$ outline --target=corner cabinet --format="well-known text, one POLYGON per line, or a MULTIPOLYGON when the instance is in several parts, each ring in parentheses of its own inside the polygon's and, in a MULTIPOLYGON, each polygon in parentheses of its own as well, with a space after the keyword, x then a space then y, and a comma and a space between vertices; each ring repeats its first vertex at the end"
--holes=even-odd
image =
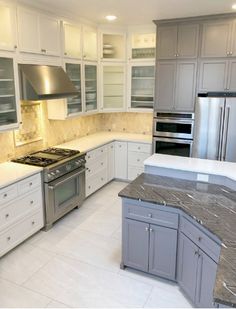
POLYGON ((84 89, 85 112, 96 112, 98 109, 98 92, 97 94, 98 86, 98 82, 97 78, 98 74, 97 69, 97 64, 89 63, 84 63, 83 66, 84 89))
POLYGON ((129 54, 128 56, 129 60, 134 61, 138 61, 153 60, 155 59, 156 41, 156 32, 150 29, 150 31, 143 32, 139 31, 129 33, 129 54))
POLYGON ((191 112, 194 111, 194 107, 196 90, 197 66, 197 61, 184 60, 178 61, 173 60, 171 61, 158 61, 157 63, 156 92, 155 109, 162 111, 187 111, 191 112))
POLYGON ((101 60, 104 61, 125 61, 126 57, 126 34, 123 32, 105 32, 105 31, 101 33, 101 60))
POLYGON ((140 62, 138 63, 134 63, 130 64, 129 69, 129 90, 130 88, 129 97, 129 109, 134 111, 143 110, 150 110, 152 111, 154 103, 154 99, 155 77, 155 67, 154 63, 140 62))
POLYGON ((120 64, 116 63, 111 64, 103 63, 101 66, 101 94, 101 110, 110 112, 111 111, 124 111, 125 107, 125 97, 126 91, 125 93, 126 77, 126 68, 124 64, 120 64))
POLYGON ((0 131, 6 130, 10 130, 15 129, 19 127, 19 100, 18 87, 15 85, 18 85, 18 80, 16 74, 16 66, 15 59, 10 56, 0 57, 0 131))

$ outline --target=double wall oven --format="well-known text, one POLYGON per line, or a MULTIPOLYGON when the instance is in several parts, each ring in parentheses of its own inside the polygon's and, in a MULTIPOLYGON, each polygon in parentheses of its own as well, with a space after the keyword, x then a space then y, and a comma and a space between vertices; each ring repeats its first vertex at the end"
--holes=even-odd
POLYGON ((156 153, 189 157, 192 155, 193 136, 194 124, 194 113, 175 113, 155 112, 153 120, 153 152, 156 153))

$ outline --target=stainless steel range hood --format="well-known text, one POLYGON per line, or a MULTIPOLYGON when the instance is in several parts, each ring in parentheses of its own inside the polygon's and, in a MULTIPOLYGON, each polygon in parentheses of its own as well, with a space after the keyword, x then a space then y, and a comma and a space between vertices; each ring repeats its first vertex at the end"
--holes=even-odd
POLYGON ((19 71, 20 85, 20 95, 22 100, 46 100, 63 98, 68 97, 72 97, 78 95, 78 91, 70 80, 68 76, 65 71, 61 67, 57 66, 37 65, 27 64, 18 64, 19 71))

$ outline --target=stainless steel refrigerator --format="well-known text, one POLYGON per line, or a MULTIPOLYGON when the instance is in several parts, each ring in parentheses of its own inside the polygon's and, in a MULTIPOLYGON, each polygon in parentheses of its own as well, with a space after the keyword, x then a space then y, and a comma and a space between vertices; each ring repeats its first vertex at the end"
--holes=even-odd
POLYGON ((225 161, 236 162, 236 93, 207 93, 205 94, 199 94, 196 104, 195 111, 195 123, 194 128, 193 149, 192 156, 195 157, 202 158, 225 161))

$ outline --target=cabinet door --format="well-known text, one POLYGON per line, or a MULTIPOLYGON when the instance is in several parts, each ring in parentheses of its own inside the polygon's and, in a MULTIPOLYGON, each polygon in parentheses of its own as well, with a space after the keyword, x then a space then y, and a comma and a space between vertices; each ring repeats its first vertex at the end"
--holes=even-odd
POLYGON ((0 6, 0 49, 7 50, 13 50, 17 48, 16 43, 16 19, 15 12, 13 8, 14 7, 9 7, 2 4, 0 6))
POLYGON ((44 15, 40 15, 39 21, 40 38, 41 52, 46 54, 48 55, 52 55, 59 56, 60 54, 60 27, 59 22, 57 19, 44 15))
POLYGON ((203 24, 203 32, 202 37, 201 56, 203 57, 225 57, 229 55, 230 49, 230 37, 232 29, 232 22, 228 20, 223 20, 225 21, 220 21, 208 22, 203 24))
POLYGON ((77 59, 81 58, 81 28, 77 26, 68 23, 64 23, 63 25, 64 33, 64 54, 66 57, 77 58, 77 59))
POLYGON ((108 146, 108 181, 111 181, 115 176, 115 143, 110 143, 108 146))
POLYGON ((234 91, 232 92, 236 91, 236 60, 231 60, 229 63, 228 77, 227 90, 234 91))
POLYGON ((97 110, 97 65, 93 64, 85 64, 84 67, 84 72, 85 92, 85 111, 88 112, 93 112, 97 110))
POLYGON ((20 8, 18 11, 18 21, 19 41, 19 45, 20 51, 34 53, 41 53, 40 49, 39 28, 39 18, 38 14, 32 11, 25 9, 20 8))
POLYGON ((160 226, 150 225, 150 242, 149 265, 149 272, 155 275, 157 275, 168 279, 175 280, 176 274, 176 261, 177 239, 177 230, 172 229, 160 226))
POLYGON ((149 224, 141 222, 128 219, 125 219, 123 229, 123 259, 124 265, 132 267, 136 269, 141 270, 147 272, 148 270, 148 264, 149 242, 149 224))
POLYGON ((213 291, 215 284, 216 275, 217 269, 217 264, 207 255, 204 252, 200 251, 199 261, 199 265, 198 270, 199 268, 199 274, 197 287, 196 296, 196 300, 195 302, 198 307, 205 308, 209 308, 214 307, 213 302, 213 291))
POLYGON ((176 75, 176 61, 170 61, 168 62, 158 62, 157 66, 156 83, 156 92, 155 109, 158 110, 169 111, 173 110, 174 106, 175 87, 176 75))
POLYGON ((190 24, 186 25, 182 25, 178 26, 178 38, 177 57, 180 58, 196 58, 198 54, 198 47, 199 29, 199 25, 197 24, 190 24))
POLYGON ((83 58, 87 60, 97 60, 98 41, 97 38, 97 29, 92 28, 90 27, 84 26, 83 29, 83 58))
POLYGON ((228 61, 226 60, 202 60, 200 64, 199 90, 202 91, 222 91, 226 90, 227 86, 227 79, 228 61))
POLYGON ((196 84, 196 82, 197 62, 196 62, 180 61, 182 62, 177 62, 177 74, 176 83, 175 104, 175 110, 182 111, 194 111, 195 94, 196 84))
POLYGON ((160 59, 172 59, 176 58, 177 50, 177 26, 159 26, 157 30, 157 42, 158 40, 157 49, 157 58, 160 59))
POLYGON ((184 291, 193 302, 194 302, 195 298, 197 279, 198 257, 198 247, 184 235, 181 232, 179 240, 179 246, 178 269, 178 280, 179 284, 184 291))
POLYGON ((115 178, 122 179, 127 179, 127 159, 128 153, 127 148, 127 142, 115 142, 115 178))

